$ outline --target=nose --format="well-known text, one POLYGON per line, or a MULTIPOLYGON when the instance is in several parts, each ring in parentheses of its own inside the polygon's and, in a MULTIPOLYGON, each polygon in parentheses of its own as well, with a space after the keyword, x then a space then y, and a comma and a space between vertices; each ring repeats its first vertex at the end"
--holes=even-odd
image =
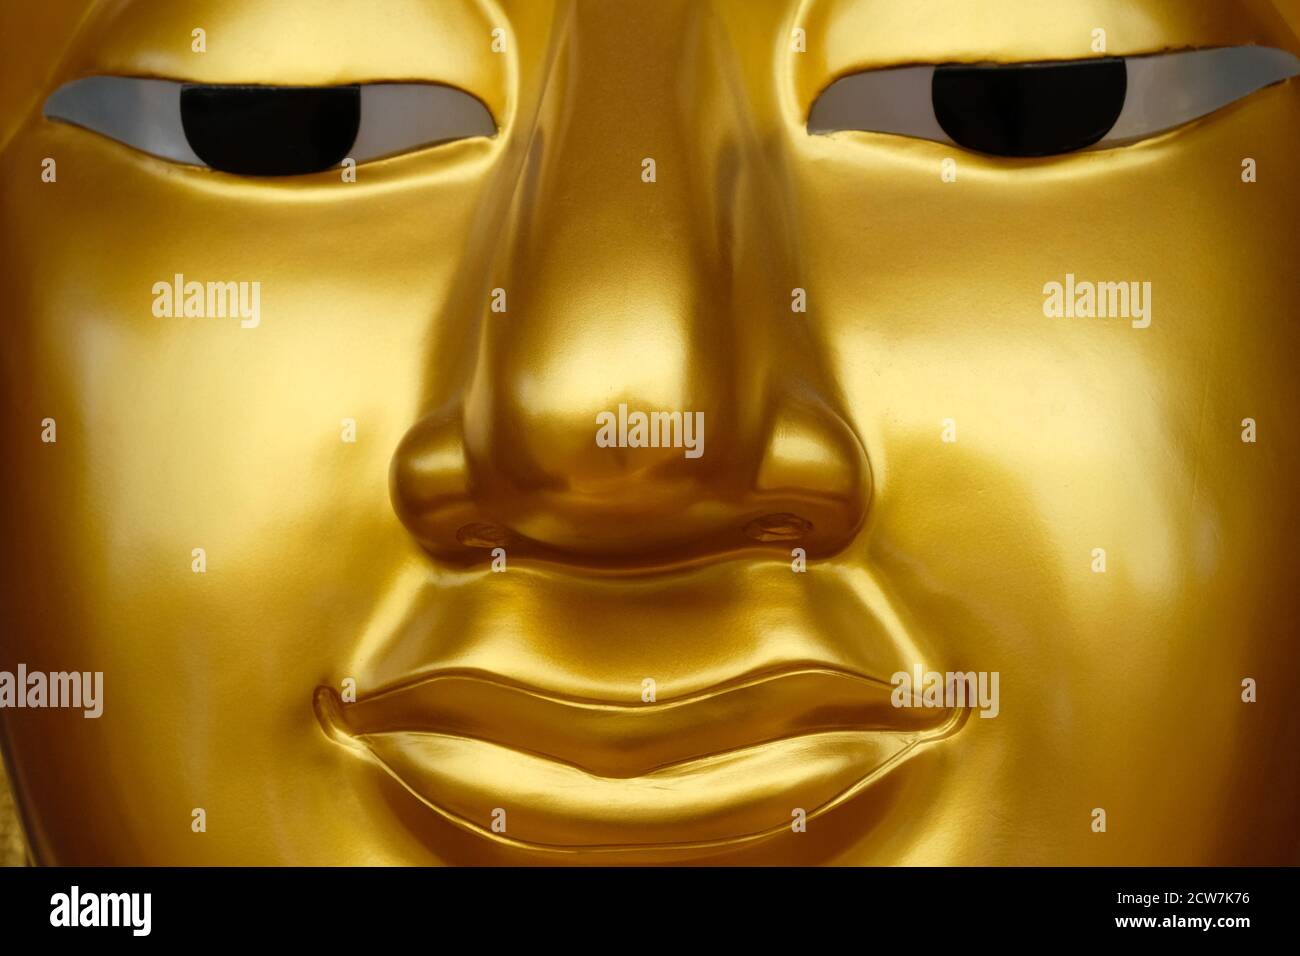
POLYGON ((447 561, 469 564, 496 546, 524 558, 607 568, 655 568, 704 561, 747 550, 804 548, 810 558, 842 550, 863 523, 871 497, 871 470, 863 445, 842 414, 806 313, 794 311, 799 257, 785 242, 788 201, 773 137, 759 135, 751 104, 721 80, 736 73, 726 43, 693 0, 670 0, 633 11, 618 4, 619 23, 603 22, 606 4, 576 5, 521 161, 493 272, 498 290, 484 302, 465 384, 412 426, 397 449, 390 472, 393 503, 401 520, 428 551, 447 561), (636 38, 632 45, 608 42, 614 36, 636 38))

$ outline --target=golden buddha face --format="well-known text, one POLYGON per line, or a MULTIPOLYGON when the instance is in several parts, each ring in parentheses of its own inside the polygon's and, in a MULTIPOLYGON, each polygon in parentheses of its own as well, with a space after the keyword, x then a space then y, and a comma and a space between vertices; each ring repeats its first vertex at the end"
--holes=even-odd
POLYGON ((14 675, 0 729, 33 860, 61 864, 603 863, 624 862, 953 864, 1297 862, 1300 597, 1294 585, 1300 448, 1291 433, 1297 402, 1300 91, 1287 66, 1300 48, 1300 3, 1289 0, 1086 0, 1068 5, 977 0, 393 0, 50 0, 5 6, 0 94, 0 294, 4 321, 1 671, 14 675), (102 674, 98 714, 32 697, 31 674, 102 674))

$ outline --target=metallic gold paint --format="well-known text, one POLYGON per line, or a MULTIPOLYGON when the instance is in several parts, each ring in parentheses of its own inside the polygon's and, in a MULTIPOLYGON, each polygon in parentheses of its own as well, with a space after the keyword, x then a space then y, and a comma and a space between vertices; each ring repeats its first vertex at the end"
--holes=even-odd
POLYGON ((1294 80, 1135 147, 1039 160, 1002 160, 867 132, 808 137, 801 124, 816 93, 844 71, 906 62, 1087 57, 1091 29, 1105 27, 1112 55, 1255 42, 1297 51, 1295 2, 953 2, 688 0, 110 2, 5 11, 0 211, 6 492, 0 505, 1 666, 105 671, 105 715, 95 722, 74 711, 0 711, 0 727, 38 863, 1294 863, 1298 861, 1296 479, 1300 100, 1294 80), (67 80, 97 72, 285 85, 415 79, 461 85, 491 107, 501 133, 359 167, 356 185, 331 173, 272 183, 177 167, 39 116, 44 97, 67 80), (920 740, 881 773, 880 728, 779 739, 758 748, 740 783, 674 759, 808 728, 838 679, 868 688, 911 666, 1002 673, 1002 712, 920 740), (460 682, 458 720, 496 743, 446 736, 399 781, 349 729, 331 694, 354 676, 363 700, 422 675, 460 682), (594 415, 618 404, 706 411, 706 456, 594 448, 594 415), (1153 325, 1044 319, 1040 289, 1064 276, 1153 282, 1153 325), (150 287, 173 276, 263 282, 262 325, 152 317, 150 287), (742 529, 769 511, 814 516, 807 574, 790 573, 790 542, 754 543, 742 529), (455 532, 475 521, 505 530, 511 567, 501 575, 455 532), (1241 418, 1260 421, 1258 444, 1239 441, 1241 418), (1260 681, 1259 703, 1240 702, 1242 677, 1260 681), (1239 181, 1243 156, 1259 160, 1258 184, 1239 181), (809 811, 808 833, 789 833, 792 807, 809 811), (58 419, 58 444, 38 441, 43 417, 58 419), (807 29, 808 54, 788 51, 793 26, 807 29), (494 287, 508 290, 508 313, 487 311, 494 287), (58 158, 58 183, 39 181, 44 156, 58 158), (808 314, 790 312, 792 288, 808 290, 808 314), (358 420, 357 444, 338 441, 344 417, 358 420), (1107 809, 1108 833, 1091 833, 1091 808, 1107 809), (209 52, 190 53, 190 29, 202 26, 209 52), (1089 571, 1094 547, 1107 548, 1107 574, 1089 571), (507 833, 489 832, 494 807, 509 812, 507 833), (819 814, 838 786, 867 784, 819 814), (190 572, 194 547, 207 549, 207 574, 190 572), (207 810, 207 833, 190 832, 192 808, 207 810), (940 182, 945 157, 957 158, 958 182, 940 182), (657 183, 641 182, 642 158, 656 158, 657 183), (495 25, 507 30, 506 53, 488 48, 495 25), (787 670, 846 676, 765 679, 787 670), (938 440, 951 416, 959 442, 938 440))

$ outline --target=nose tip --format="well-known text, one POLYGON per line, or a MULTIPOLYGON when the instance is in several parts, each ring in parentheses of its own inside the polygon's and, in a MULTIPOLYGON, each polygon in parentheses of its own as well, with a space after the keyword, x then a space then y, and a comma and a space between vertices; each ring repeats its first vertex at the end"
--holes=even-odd
MULTIPOLYGON (((666 436, 683 438, 679 445, 660 443, 660 447, 597 443, 600 427, 594 415, 583 442, 563 443, 582 451, 541 461, 519 446, 520 461, 502 462, 500 440, 485 443, 495 457, 487 462, 468 448, 464 407, 451 405, 424 418, 407 433, 394 457, 391 476, 392 497, 398 516, 423 547, 442 560, 465 566, 483 560, 485 551, 504 547, 513 558, 611 570, 650 570, 709 561, 756 550, 779 551, 801 546, 811 558, 833 554, 846 546, 865 520, 871 493, 871 467, 853 429, 822 402, 786 403, 765 427, 758 454, 746 454, 747 442, 728 436, 725 417, 714 412, 711 428, 721 434, 703 441, 700 457, 686 457, 685 427, 679 437, 671 432, 674 419, 665 412, 666 436)), ((625 412, 622 424, 634 429, 633 412, 625 412)), ((617 417, 606 437, 620 437, 617 417)))

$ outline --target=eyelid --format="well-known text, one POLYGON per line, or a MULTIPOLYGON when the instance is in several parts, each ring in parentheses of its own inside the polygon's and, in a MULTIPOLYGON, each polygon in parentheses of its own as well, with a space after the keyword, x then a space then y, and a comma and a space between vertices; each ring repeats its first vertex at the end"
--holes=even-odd
MULTIPOLYGON (((187 139, 182 116, 182 90, 188 88, 216 88, 164 79, 110 76, 94 76, 73 81, 53 92, 44 105, 45 118, 83 127, 151 155, 177 163, 206 167, 187 139)), ((416 150, 452 140, 495 136, 499 128, 484 102, 459 88, 437 83, 360 83, 360 123, 349 156, 359 163, 416 150)), ((267 86, 269 90, 295 88, 267 86)))
MULTIPOLYGON (((1300 74, 1300 59, 1287 51, 1268 47, 1241 46, 1124 57, 1128 84, 1123 107, 1111 129, 1088 150, 1123 146, 1167 131, 1214 112, 1265 87, 1300 74)), ((932 102, 932 85, 937 65, 923 65, 858 72, 837 79, 816 98, 808 116, 807 131, 817 135, 843 130, 889 133, 956 145, 938 122, 932 102)), ((1039 66, 1047 64, 1014 63, 989 65, 991 69, 1039 66)))

